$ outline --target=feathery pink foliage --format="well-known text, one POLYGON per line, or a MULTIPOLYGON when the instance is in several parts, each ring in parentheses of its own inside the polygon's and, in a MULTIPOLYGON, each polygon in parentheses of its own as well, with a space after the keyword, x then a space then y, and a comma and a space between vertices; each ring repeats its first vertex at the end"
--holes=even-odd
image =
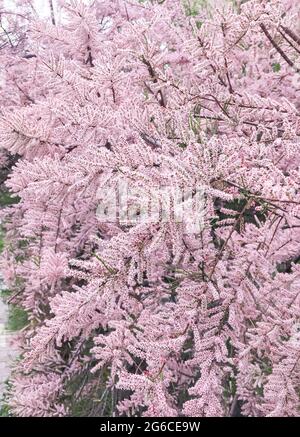
POLYGON ((29 312, 30 324, 24 332, 24 358, 14 370, 10 402, 14 415, 46 416, 72 414, 72 399, 95 399, 90 415, 198 416, 233 416, 239 410, 245 416, 298 416, 300 385, 300 223, 299 162, 300 111, 299 102, 300 4, 292 0, 250 0, 234 6, 224 0, 192 12, 182 0, 149 1, 105 0, 89 6, 75 0, 61 2, 61 20, 51 23, 30 16, 9 16, 8 25, 19 30, 19 44, 6 45, 0 53, 7 71, 2 96, 0 127, 1 163, 7 155, 18 157, 6 184, 21 200, 2 212, 6 229, 6 247, 1 260, 5 280, 15 293, 15 301, 29 312), (197 233, 188 232, 190 216, 178 224, 172 213, 168 221, 147 223, 98 220, 96 212, 105 191, 123 184, 162 202, 160 187, 166 187, 171 200, 173 188, 204 189, 204 224, 197 233), (113 410, 106 410, 109 393, 113 410))

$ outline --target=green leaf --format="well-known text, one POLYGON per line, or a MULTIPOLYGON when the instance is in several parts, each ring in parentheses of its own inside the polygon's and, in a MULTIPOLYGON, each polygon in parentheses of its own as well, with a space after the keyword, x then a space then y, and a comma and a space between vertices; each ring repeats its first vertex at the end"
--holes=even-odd
POLYGON ((276 73, 280 71, 281 69, 281 65, 278 63, 273 63, 272 66, 273 72, 277 72, 276 73))

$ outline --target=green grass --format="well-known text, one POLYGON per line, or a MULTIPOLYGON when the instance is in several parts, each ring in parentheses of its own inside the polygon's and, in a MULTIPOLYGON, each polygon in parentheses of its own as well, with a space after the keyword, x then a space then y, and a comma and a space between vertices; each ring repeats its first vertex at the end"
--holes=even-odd
MULTIPOLYGON (((28 316, 27 312, 22 308, 17 305, 11 304, 8 303, 8 320, 7 320, 5 328, 6 330, 15 332, 20 330, 23 328, 29 323, 28 316)), ((11 291, 8 289, 3 289, 1 290, 0 291, 0 299, 1 299, 5 302, 8 300, 11 295, 11 291)))
POLYGON ((10 410, 8 405, 4 403, 0 406, 0 417, 9 417, 10 415, 10 410))
MULTIPOLYGON (((8 320, 5 328, 10 331, 18 331, 28 324, 28 319, 27 312, 21 308, 15 305, 9 305, 8 320)), ((7 400, 7 396, 10 390, 10 383, 9 378, 5 383, 4 395, 0 400, 0 417, 8 417, 12 416, 7 400)), ((11 294, 9 290, 1 290, 1 294, 0 298, 4 299, 4 300, 8 298, 11 294)))
MULTIPOLYGON (((10 331, 18 331, 28 324, 28 317, 26 311, 16 305, 8 304, 8 319, 5 328, 10 331)), ((0 417, 8 417, 12 416, 8 403, 7 396, 10 390, 10 383, 9 378, 5 383, 5 388, 3 397, 0 400, 0 417)), ((9 193, 5 190, 0 190, 0 207, 5 207, 17 203, 20 199, 17 197, 11 197, 9 193)), ((8 289, 2 289, 0 292, 0 299, 7 301, 11 295, 12 291, 8 289)), ((5 231, 3 226, 0 223, 0 253, 2 252, 5 244, 4 241, 4 235, 5 231)))
POLYGON ((26 311, 19 307, 15 305, 9 305, 9 311, 8 320, 6 325, 6 329, 10 331, 18 331, 25 327, 28 323, 28 316, 26 311))
POLYGON ((7 206, 18 203, 20 199, 18 196, 11 197, 13 196, 6 190, 1 189, 0 192, 0 206, 4 207, 7 206))
POLYGON ((10 381, 7 379, 5 382, 5 386, 4 395, 2 399, 0 399, 0 417, 10 417, 12 416, 10 408, 7 401, 7 394, 9 393, 11 386, 10 381))

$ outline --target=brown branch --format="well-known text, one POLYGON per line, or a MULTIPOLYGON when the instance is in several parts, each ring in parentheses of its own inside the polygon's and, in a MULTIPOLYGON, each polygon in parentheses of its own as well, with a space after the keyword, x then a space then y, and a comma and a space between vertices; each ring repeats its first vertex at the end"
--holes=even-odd
POLYGON ((281 25, 280 24, 281 29, 289 36, 295 41, 293 42, 295 42, 300 45, 300 39, 296 34, 286 27, 281 25))
POLYGON ((290 66, 296 70, 298 73, 299 71, 300 70, 296 68, 294 63, 286 54, 278 45, 274 40, 270 34, 266 27, 262 22, 260 25, 260 26, 262 30, 270 42, 276 50, 281 56, 288 64, 290 66))
POLYGON ((53 25, 56 25, 54 12, 53 1, 51 0, 49 0, 49 5, 51 13, 51 20, 53 25))
POLYGON ((283 32, 279 30, 280 35, 281 35, 286 42, 298 53, 300 54, 300 50, 289 40, 283 32))
MULTIPOLYGON (((153 82, 153 83, 157 83, 158 81, 155 71, 150 62, 143 56, 142 56, 141 60, 147 68, 150 76, 153 82)), ((166 107, 166 103, 163 95, 162 90, 159 90, 155 96, 162 107, 166 107)), ((154 94, 154 93, 151 89, 151 93, 154 94)), ((148 85, 147 88, 149 89, 148 85)))
POLYGON ((211 279, 220 260, 224 250, 226 247, 232 235, 237 228, 242 219, 244 213, 249 207, 253 199, 250 197, 236 219, 228 236, 222 245, 219 251, 216 256, 216 261, 208 277, 208 280, 212 280, 211 279))

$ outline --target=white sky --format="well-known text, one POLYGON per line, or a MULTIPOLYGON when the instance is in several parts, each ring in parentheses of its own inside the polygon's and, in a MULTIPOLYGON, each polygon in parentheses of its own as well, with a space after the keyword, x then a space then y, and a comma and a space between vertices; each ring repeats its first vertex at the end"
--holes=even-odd
MULTIPOLYGON (((41 17, 49 17, 50 15, 50 11, 49 0, 29 0, 28 2, 30 5, 30 2, 41 17)), ((20 1, 10 0, 4 0, 3 2, 6 7, 10 10, 15 10, 20 8, 20 1), (19 3, 17 7, 16 3, 19 3)), ((24 7, 28 1, 24 0, 23 1, 24 7)), ((54 7, 55 9, 56 2, 57 1, 53 0, 54 7)))

